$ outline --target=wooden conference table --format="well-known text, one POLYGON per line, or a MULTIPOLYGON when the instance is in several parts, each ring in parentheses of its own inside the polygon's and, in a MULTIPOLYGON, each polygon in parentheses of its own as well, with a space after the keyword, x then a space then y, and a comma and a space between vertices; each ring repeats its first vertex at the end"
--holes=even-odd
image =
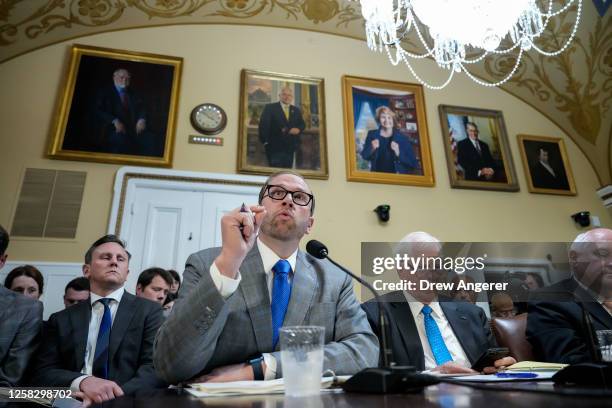
POLYGON ((612 407, 612 390, 592 390, 558 387, 549 382, 489 384, 481 384, 477 388, 452 384, 440 384, 427 387, 422 393, 385 395, 345 393, 341 391, 333 392, 323 392, 319 397, 299 398, 286 398, 281 394, 249 396, 221 397, 198 399, 183 390, 168 390, 142 394, 135 397, 123 397, 97 406, 107 408, 191 408, 214 407, 269 408, 321 408, 325 407, 350 408, 436 407, 451 408, 476 407, 496 408, 509 407, 544 407, 549 408, 582 406, 591 407, 612 407))

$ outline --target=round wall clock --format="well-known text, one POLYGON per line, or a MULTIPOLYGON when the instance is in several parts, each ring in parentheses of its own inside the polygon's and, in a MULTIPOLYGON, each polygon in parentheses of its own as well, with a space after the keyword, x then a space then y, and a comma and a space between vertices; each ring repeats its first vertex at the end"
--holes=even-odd
POLYGON ((227 116, 224 110, 220 106, 210 103, 204 103, 197 106, 192 110, 190 118, 192 126, 198 131, 207 135, 214 135, 223 131, 227 124, 227 116))

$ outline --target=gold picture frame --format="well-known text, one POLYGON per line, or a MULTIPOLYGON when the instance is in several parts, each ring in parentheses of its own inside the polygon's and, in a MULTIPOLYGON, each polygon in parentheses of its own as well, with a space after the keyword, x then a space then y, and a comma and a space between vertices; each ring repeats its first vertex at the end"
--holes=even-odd
POLYGON ((448 170, 451 187, 455 188, 504 191, 513 192, 519 191, 519 186, 508 141, 507 133, 502 111, 457 106, 439 105, 439 112, 448 170))
POLYGON ((342 79, 344 112, 345 151, 347 180, 351 181, 431 187, 435 185, 435 179, 431 153, 423 90, 422 85, 344 75, 342 79))
POLYGON ((183 58, 74 44, 71 49, 68 72, 58 106, 54 128, 50 138, 48 153, 49 158, 109 163, 169 167, 172 163, 177 110, 183 58))
POLYGON ((324 92, 324 80, 321 78, 243 69, 241 76, 237 171, 241 173, 266 175, 285 169, 299 171, 304 177, 318 179, 328 179, 328 169, 324 92))
POLYGON ((565 195, 572 196, 577 194, 576 186, 565 146, 564 140, 560 138, 519 134, 517 137, 523 165, 528 185, 529 192, 540 194, 565 195))

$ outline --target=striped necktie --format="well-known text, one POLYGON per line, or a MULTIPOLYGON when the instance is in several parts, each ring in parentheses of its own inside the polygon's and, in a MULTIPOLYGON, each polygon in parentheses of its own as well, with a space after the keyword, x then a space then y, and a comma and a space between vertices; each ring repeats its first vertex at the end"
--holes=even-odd
POLYGON ((112 318, 109 305, 112 299, 108 298, 103 298, 98 301, 104 306, 104 311, 99 330, 96 345, 92 370, 92 374, 96 377, 106 379, 108 379, 109 369, 109 343, 112 324, 112 318))
POLYGON ((431 314, 433 310, 428 304, 422 307, 422 312, 424 316, 424 322, 426 334, 431 350, 437 365, 441 365, 445 363, 453 360, 447 347, 437 324, 431 314))
POLYGON ((274 274, 272 293, 271 306, 273 336, 273 349, 276 347, 279 336, 279 330, 283 323, 288 306, 292 288, 289 279, 289 274, 291 271, 291 267, 288 261, 281 258, 274 266, 272 270, 274 274))

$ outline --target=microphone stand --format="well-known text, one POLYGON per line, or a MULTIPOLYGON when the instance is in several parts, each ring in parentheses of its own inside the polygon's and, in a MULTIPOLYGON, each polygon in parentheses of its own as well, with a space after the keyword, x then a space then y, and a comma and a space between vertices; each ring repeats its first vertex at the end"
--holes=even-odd
POLYGON ((553 376, 554 383, 569 384, 573 384, 585 386, 595 386, 602 387, 607 389, 612 388, 612 363, 602 361, 601 354, 595 339, 592 320, 584 305, 583 300, 579 298, 576 294, 568 291, 568 292, 581 309, 582 317, 582 328, 587 337, 587 346, 592 362, 588 363, 578 363, 569 365, 561 370, 553 376))
POLYGON ((367 368, 355 374, 342 384, 342 388, 348 392, 371 393, 385 394, 390 393, 408 393, 421 392, 425 386, 436 384, 440 382, 435 376, 420 373, 412 366, 397 366, 389 362, 392 358, 392 351, 388 346, 387 336, 388 324, 386 313, 386 306, 375 289, 367 282, 331 259, 328 255, 327 248, 319 250, 321 255, 372 292, 378 304, 379 320, 381 338, 382 368, 367 368))

